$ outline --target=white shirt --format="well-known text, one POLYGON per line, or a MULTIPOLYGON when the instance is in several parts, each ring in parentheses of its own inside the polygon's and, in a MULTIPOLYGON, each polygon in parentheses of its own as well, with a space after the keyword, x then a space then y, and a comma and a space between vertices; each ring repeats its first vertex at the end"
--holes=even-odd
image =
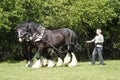
POLYGON ((102 34, 98 34, 100 35, 96 35, 94 39, 91 41, 94 41, 96 45, 96 47, 103 47, 104 38, 102 34))

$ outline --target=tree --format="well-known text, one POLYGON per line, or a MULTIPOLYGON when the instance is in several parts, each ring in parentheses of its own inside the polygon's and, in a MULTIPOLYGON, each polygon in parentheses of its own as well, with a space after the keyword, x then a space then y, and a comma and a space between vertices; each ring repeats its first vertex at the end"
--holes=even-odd
MULTIPOLYGON (((85 47, 84 43, 82 42, 86 40, 86 39, 90 39, 96 34, 92 32, 94 32, 96 28, 101 28, 105 37, 105 51, 110 51, 111 55, 116 57, 120 56, 120 35, 119 37, 120 29, 120 5, 120 1, 118 0, 1 0, 0 7, 0 52, 1 57, 7 56, 6 58, 16 58, 16 56, 21 57, 22 55, 20 52, 20 47, 17 40, 17 35, 16 37, 15 32, 17 25, 27 20, 42 24, 45 27, 53 28, 53 29, 66 27, 72 29, 78 34, 80 43, 85 47), (18 49, 19 53, 15 53, 18 49), (116 51, 114 50, 117 50, 117 53, 116 51), (4 54, 1 53, 3 52, 4 54)), ((83 52, 84 54, 84 50, 83 48, 83 52)))

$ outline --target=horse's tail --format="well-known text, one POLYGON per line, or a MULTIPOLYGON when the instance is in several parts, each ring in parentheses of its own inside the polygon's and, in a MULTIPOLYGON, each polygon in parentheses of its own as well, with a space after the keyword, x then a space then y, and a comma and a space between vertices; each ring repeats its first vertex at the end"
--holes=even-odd
POLYGON ((81 49, 81 47, 78 40, 78 37, 75 32, 71 30, 70 33, 71 31, 71 40, 70 41, 74 43, 74 49, 76 53, 79 53, 81 49))
POLYGON ((80 52, 82 47, 81 46, 78 41, 77 35, 76 38, 74 46, 74 54, 75 54, 78 61, 80 61, 80 52))
MULTIPOLYGON (((69 32, 69 34, 68 34, 66 39, 68 40, 66 40, 69 45, 70 43, 69 47, 71 47, 71 49, 75 55, 78 61, 79 61, 80 55, 81 46, 80 45, 78 41, 78 38, 76 34, 73 30, 66 28, 64 29, 68 31, 66 32, 69 32), (69 36, 69 37, 68 38, 68 36, 69 36)), ((68 49, 69 49, 69 48, 68 47, 68 49)))
POLYGON ((76 51, 77 53, 81 51, 81 47, 79 43, 76 43, 74 46, 75 53, 76 51))

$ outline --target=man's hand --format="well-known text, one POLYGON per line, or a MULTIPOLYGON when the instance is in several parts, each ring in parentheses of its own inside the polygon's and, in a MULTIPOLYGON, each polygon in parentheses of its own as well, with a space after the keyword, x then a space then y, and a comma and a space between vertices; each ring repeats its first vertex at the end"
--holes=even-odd
POLYGON ((95 44, 99 43, 95 41, 95 44))
POLYGON ((90 41, 86 41, 86 43, 90 43, 90 41))

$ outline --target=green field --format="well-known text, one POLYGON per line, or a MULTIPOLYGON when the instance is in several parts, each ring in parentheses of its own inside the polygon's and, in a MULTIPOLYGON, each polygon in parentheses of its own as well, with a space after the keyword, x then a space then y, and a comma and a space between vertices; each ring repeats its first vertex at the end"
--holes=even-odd
POLYGON ((89 65, 89 62, 79 62, 77 66, 75 67, 57 67, 49 68, 45 67, 38 69, 26 68, 25 66, 25 62, 21 61, 23 62, 9 63, 11 62, 4 62, 0 63, 0 80, 120 80, 120 60, 107 60, 105 61, 106 65, 97 65, 98 63, 97 61, 96 65, 92 65, 94 66, 89 65))

